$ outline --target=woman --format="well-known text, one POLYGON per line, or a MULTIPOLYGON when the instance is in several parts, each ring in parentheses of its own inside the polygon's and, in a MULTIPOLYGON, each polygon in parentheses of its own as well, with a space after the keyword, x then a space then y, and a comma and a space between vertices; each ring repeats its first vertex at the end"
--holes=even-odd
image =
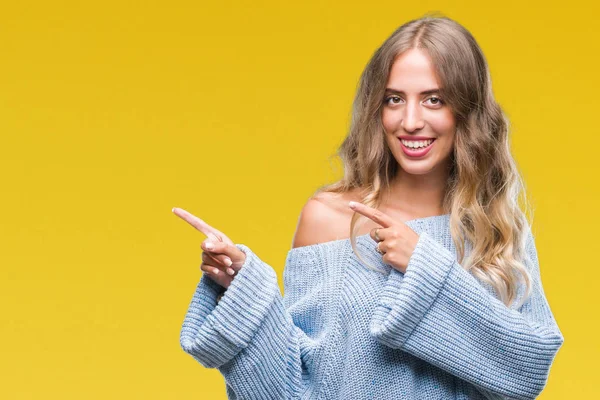
POLYGON ((517 203, 523 186, 509 149, 507 120, 493 97, 488 66, 480 48, 468 30, 449 18, 427 16, 402 25, 376 51, 362 75, 354 106, 350 131, 339 151, 346 170, 342 181, 320 189, 304 206, 284 271, 285 296, 281 297, 275 272, 245 245, 233 243, 227 236, 181 208, 173 211, 209 237, 202 245, 202 275, 181 330, 181 347, 207 368, 218 368, 225 378, 229 399, 357 399, 536 398, 544 388, 553 359, 564 341, 544 295, 534 240, 527 220, 517 203), (366 224, 356 224, 361 215, 366 224))

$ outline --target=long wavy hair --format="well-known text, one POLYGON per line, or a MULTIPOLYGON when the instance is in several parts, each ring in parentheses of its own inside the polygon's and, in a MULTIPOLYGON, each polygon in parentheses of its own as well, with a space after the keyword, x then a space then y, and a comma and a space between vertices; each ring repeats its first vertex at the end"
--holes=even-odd
MULTIPOLYGON (((442 207, 450 216, 450 231, 457 250, 459 263, 477 279, 490 285, 503 303, 509 306, 518 295, 519 276, 524 279, 526 290, 519 308, 531 294, 531 277, 523 261, 527 231, 532 224, 519 206, 520 195, 527 211, 531 206, 525 194, 525 185, 510 151, 509 138, 509 122, 493 95, 490 74, 484 54, 470 32, 458 23, 446 17, 429 14, 421 18, 409 21, 395 30, 375 52, 361 75, 353 104, 349 132, 336 153, 341 158, 344 168, 344 177, 335 183, 319 188, 315 195, 321 192, 344 193, 352 190, 359 193, 362 203, 375 208, 380 207, 383 192, 389 188, 400 167, 386 143, 381 117, 385 88, 393 62, 399 55, 413 48, 423 49, 429 56, 442 86, 441 96, 450 107, 456 119, 455 143, 442 207), (466 240, 473 246, 468 258, 464 261, 466 240)), ((355 254, 369 268, 380 271, 370 266, 358 253, 356 245, 356 222, 362 215, 354 212, 350 226, 350 240, 355 254)))

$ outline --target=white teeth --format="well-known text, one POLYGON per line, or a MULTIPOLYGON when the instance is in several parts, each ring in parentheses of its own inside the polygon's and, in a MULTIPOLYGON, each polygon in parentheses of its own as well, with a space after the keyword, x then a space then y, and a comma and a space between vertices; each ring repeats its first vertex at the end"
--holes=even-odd
POLYGON ((412 141, 401 139, 401 142, 407 147, 418 149, 419 148, 423 148, 429 146, 433 141, 434 140, 418 141, 412 141))

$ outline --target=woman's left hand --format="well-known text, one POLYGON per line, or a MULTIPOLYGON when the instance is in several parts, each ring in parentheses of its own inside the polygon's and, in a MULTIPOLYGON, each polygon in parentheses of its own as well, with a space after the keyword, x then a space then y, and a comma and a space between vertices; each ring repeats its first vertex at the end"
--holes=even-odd
POLYGON ((382 228, 375 228, 371 230, 370 237, 377 242, 378 251, 384 253, 382 257, 383 262, 391 266, 401 272, 405 274, 409 260, 415 249, 420 236, 403 222, 394 220, 389 216, 376 209, 357 202, 350 202, 349 206, 353 210, 382 226, 382 228))

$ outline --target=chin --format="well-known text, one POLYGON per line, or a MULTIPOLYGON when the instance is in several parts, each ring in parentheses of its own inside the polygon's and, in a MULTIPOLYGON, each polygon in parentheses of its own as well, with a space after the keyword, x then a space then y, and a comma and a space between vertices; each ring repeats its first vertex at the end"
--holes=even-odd
POLYGON ((406 167, 401 164, 400 165, 401 169, 406 173, 412 175, 426 175, 431 172, 434 169, 430 167, 429 166, 421 167, 416 167, 406 166, 406 167))

